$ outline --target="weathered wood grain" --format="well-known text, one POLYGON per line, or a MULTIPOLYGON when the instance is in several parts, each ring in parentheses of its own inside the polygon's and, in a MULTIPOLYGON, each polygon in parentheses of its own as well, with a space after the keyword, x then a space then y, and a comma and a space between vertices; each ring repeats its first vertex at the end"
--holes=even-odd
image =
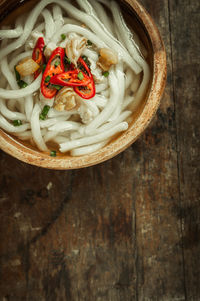
POLYGON ((155 301, 200 300, 199 281, 199 209, 198 204, 199 189, 197 169, 198 150, 196 141, 198 137, 197 92, 197 80, 195 75, 199 70, 196 64, 199 54, 197 50, 198 43, 196 38, 198 16, 195 12, 199 2, 195 0, 187 6, 186 0, 180 1, 142 0, 143 3, 155 20, 160 30, 165 43, 168 57, 168 76, 166 88, 158 114, 142 137, 126 151, 111 160, 94 167, 73 171, 50 171, 27 165, 18 161, 0 151, 0 216, 1 220, 0 235, 0 300, 7 301, 58 301, 155 301), (184 2, 185 10, 180 6, 184 2))
POLYGON ((170 21, 172 48, 173 76, 173 86, 175 102, 176 128, 177 134, 178 156, 179 183, 180 189, 180 217, 182 221, 182 226, 184 257, 184 263, 186 292, 187 300, 200 300, 200 205, 200 191, 199 187, 200 175, 199 170, 200 162, 199 158, 200 142, 199 119, 200 81, 200 41, 199 36, 200 14, 200 1, 174 1, 170 0, 170 21))
MULTIPOLYGON (((180 220, 173 213, 175 209, 179 206, 179 193, 178 182, 177 157, 175 112, 172 83, 172 73, 171 50, 169 31, 169 20, 168 1, 149 1, 145 0, 143 3, 158 25, 165 44, 168 60, 168 73, 167 84, 162 102, 156 118, 141 140, 139 150, 140 164, 138 168, 139 177, 135 184, 136 218, 137 258, 138 282, 138 299, 142 300, 181 300, 185 300, 184 280, 182 250, 182 240, 180 226, 180 220), (171 280, 176 278, 176 281, 171 280)), ((133 150, 139 144, 133 145, 133 150)))

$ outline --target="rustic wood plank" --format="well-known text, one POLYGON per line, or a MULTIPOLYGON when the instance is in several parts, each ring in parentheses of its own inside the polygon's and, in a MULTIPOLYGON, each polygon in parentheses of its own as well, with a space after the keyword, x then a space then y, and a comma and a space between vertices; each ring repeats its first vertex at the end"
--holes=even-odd
POLYGON ((177 141, 178 143, 178 159, 180 190, 180 215, 182 222, 182 226, 184 255, 185 277, 187 300, 200 300, 200 215, 199 198, 200 194, 199 183, 200 176, 199 169, 199 157, 200 141, 199 122, 200 76, 200 41, 199 37, 200 15, 200 5, 199 1, 174 1, 170 0, 170 20, 172 47, 173 69, 173 74, 174 94, 176 106, 177 141))
POLYGON ((8 296, 9 300, 22 300, 26 298, 32 300, 106 300, 135 300, 135 276, 134 245, 134 222, 132 216, 132 177, 128 181, 130 170, 125 167, 131 164, 132 156, 130 151, 129 156, 124 158, 124 154, 99 166, 78 171, 62 172, 43 170, 19 162, 2 153, 1 170, 5 170, 1 187, 5 186, 2 197, 6 201, 1 209, 3 227, 1 234, 2 247, 1 254, 2 271, 5 276, 1 281, 3 295, 8 296), (20 183, 23 175, 30 180, 21 187, 20 183), (53 187, 49 190, 45 188, 50 181, 53 187), (15 175, 12 176, 13 164, 15 168, 15 175))
POLYGON ((133 146, 133 150, 140 143, 138 151, 141 162, 139 172, 135 186, 136 210, 137 262, 138 280, 138 300, 185 300, 182 248, 181 244, 182 240, 180 228, 180 220, 173 214, 174 210, 179 204, 179 195, 177 165, 177 155, 175 113, 172 84, 171 46, 169 32, 169 20, 168 1, 150 1, 146 0, 141 2, 143 3, 158 25, 166 47, 168 62, 168 72, 167 85, 161 105, 156 118, 141 140, 133 146))

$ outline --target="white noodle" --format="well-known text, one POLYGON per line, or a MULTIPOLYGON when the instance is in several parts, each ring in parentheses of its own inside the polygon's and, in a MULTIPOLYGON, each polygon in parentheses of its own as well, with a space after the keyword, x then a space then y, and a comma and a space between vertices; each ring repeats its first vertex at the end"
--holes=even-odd
POLYGON ((20 25, 14 29, 11 30, 11 29, 0 30, 0 39, 9 38, 7 39, 16 38, 18 37, 22 34, 23 30, 22 25, 21 27, 20 25))
POLYGON ((96 1, 89 0, 90 3, 93 7, 97 14, 97 16, 101 21, 109 32, 113 35, 114 32, 113 27, 112 20, 109 18, 101 4, 100 4, 96 1))
POLYGON ((123 71, 123 65, 121 61, 117 66, 116 69, 116 74, 118 81, 118 87, 117 85, 118 93, 118 98, 119 100, 115 110, 110 118, 111 122, 113 120, 116 120, 119 116, 122 109, 122 104, 124 99, 125 83, 125 75, 123 71))
POLYGON ((27 123, 17 127, 11 124, 1 115, 0 116, 0 127, 4 129, 4 130, 8 132, 13 133, 23 132, 30 128, 30 124, 27 123))
POLYGON ((30 131, 25 131, 27 132, 19 133, 12 133, 22 140, 31 140, 32 138, 32 132, 30 131))
POLYGON ((106 123, 100 127, 96 130, 96 133, 100 133, 106 130, 113 128, 113 127, 121 122, 126 120, 132 113, 131 111, 125 111, 117 118, 119 119, 116 119, 113 121, 106 123))
POLYGON ((96 87, 96 93, 99 93, 108 89, 108 83, 103 83, 101 84, 97 84, 96 87))
POLYGON ((148 65, 144 59, 142 57, 141 52, 138 46, 135 42, 134 40, 131 32, 124 21, 124 20, 121 14, 118 6, 116 2, 112 1, 111 2, 111 7, 113 14, 113 15, 116 20, 116 24, 118 28, 119 33, 120 33, 123 40, 127 48, 138 64, 142 67, 143 71, 143 77, 142 82, 137 92, 137 93, 134 104, 134 109, 136 109, 141 100, 144 96, 146 92, 150 78, 150 69, 148 65))
POLYGON ((42 137, 41 131, 40 128, 39 115, 41 111, 40 106, 36 103, 33 110, 31 118, 31 125, 32 135, 35 142, 38 148, 42 151, 48 151, 48 150, 42 137))
POLYGON ((78 130, 80 128, 81 124, 79 123, 74 122, 70 121, 62 121, 60 122, 59 122, 49 127, 49 130, 52 131, 62 132, 74 130, 78 130))
POLYGON ((116 106, 118 102, 119 94, 118 96, 118 91, 116 88, 118 84, 118 83, 117 79, 113 70, 111 70, 110 73, 109 77, 110 91, 111 95, 109 100, 106 106, 98 116, 86 127, 85 132, 86 133, 88 134, 93 131, 99 126, 108 120, 111 115, 116 107, 116 106))
POLYGON ((127 109, 127 108, 134 100, 134 96, 129 96, 125 97, 122 108, 123 110, 127 109))
POLYGON ((93 42, 97 47, 101 48, 106 47, 105 41, 104 43, 98 36, 97 36, 93 33, 87 29, 77 25, 67 24, 66 24, 55 34, 52 40, 54 41, 52 42, 58 43, 58 42, 60 39, 61 34, 66 34, 66 35, 71 32, 76 32, 74 33, 80 34, 87 38, 89 40, 93 42))
POLYGON ((48 128, 52 126, 57 124, 58 122, 62 121, 66 121, 66 117, 62 116, 61 117, 49 118, 43 121, 44 120, 40 120, 40 127, 43 128, 48 128))
POLYGON ((32 94, 38 90, 40 86, 42 75, 39 75, 36 80, 30 85, 23 89, 17 90, 10 90, 0 89, 0 97, 7 99, 16 99, 20 98, 25 97, 32 94))
POLYGON ((64 24, 71 24, 81 26, 82 23, 79 21, 72 19, 73 18, 68 18, 64 17, 63 20, 64 20, 64 24))
POLYGON ((105 90, 101 92, 101 96, 106 97, 104 98, 109 98, 110 94, 110 92, 108 88, 107 90, 105 90))
POLYGON ((27 120, 30 122, 31 117, 33 109, 34 102, 33 99, 32 95, 30 95, 26 97, 25 102, 25 111, 27 120))
POLYGON ((6 101, 4 99, 0 99, 0 111, 2 115, 8 119, 13 120, 21 120, 23 121, 27 119, 25 115, 19 112, 14 112, 8 109, 8 107, 6 105, 6 101))
POLYGON ((46 142, 51 141, 59 135, 59 132, 53 131, 49 132, 51 131, 47 131, 47 132, 43 138, 45 143, 48 143, 46 142))
POLYGON ((130 86, 131 84, 134 80, 134 75, 131 69, 129 67, 126 72, 125 83, 125 90, 127 90, 130 86))
POLYGON ((60 151, 62 152, 66 152, 75 148, 79 147, 96 143, 103 141, 110 137, 115 135, 120 132, 123 131, 127 130, 128 126, 127 122, 123 122, 113 127, 113 128, 106 131, 97 135, 87 137, 76 140, 63 143, 60 144, 60 151))
POLYGON ((103 109, 106 105, 108 101, 108 98, 104 96, 100 95, 98 95, 96 94, 92 101, 101 109, 103 109))
POLYGON ((107 144, 109 140, 108 139, 106 140, 105 141, 94 144, 87 146, 85 146, 71 150, 70 154, 73 156, 82 156, 88 154, 90 154, 102 148, 107 144))
POLYGON ((42 14, 45 20, 45 28, 46 36, 45 34, 46 42, 48 43, 56 30, 55 24, 52 16, 50 12, 48 11, 50 10, 44 9, 42 12, 42 14))
POLYGON ((1 69, 2 73, 7 80, 7 81, 12 89, 15 90, 15 89, 19 89, 18 85, 17 84, 16 80, 8 65, 7 58, 7 57, 3 59, 1 63, 1 69))
POLYGON ((97 62, 98 58, 98 54, 96 52, 86 48, 85 50, 84 48, 83 54, 89 58, 93 61, 97 62))
POLYGON ((64 25, 64 21, 61 8, 57 5, 54 5, 53 8, 53 17, 55 21, 55 31, 57 31, 64 25))

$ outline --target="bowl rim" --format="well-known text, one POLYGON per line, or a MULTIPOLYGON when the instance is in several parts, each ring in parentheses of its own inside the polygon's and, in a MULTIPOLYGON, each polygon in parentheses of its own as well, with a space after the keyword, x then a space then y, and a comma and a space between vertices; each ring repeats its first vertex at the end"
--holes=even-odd
POLYGON ((135 0, 122 0, 131 7, 139 21, 144 27, 152 46, 153 52, 153 77, 150 91, 147 100, 143 109, 139 116, 131 127, 120 136, 120 137, 98 151, 90 154, 78 157, 69 157, 59 156, 54 158, 46 154, 30 148, 19 142, 0 128, 0 147, 3 151, 16 158, 26 163, 37 166, 50 169, 62 170, 77 169, 92 166, 108 160, 122 152, 138 139, 138 137, 142 134, 149 124, 156 113, 159 106, 160 102, 165 86, 167 71, 166 53, 164 45, 158 29, 152 18, 143 6, 135 0))

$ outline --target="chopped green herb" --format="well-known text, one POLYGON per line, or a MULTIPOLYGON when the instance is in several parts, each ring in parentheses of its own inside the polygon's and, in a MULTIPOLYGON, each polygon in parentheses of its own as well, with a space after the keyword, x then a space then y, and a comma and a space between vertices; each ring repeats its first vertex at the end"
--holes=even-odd
POLYGON ((60 63, 59 61, 56 61, 54 65, 56 69, 56 66, 57 68, 60 63))
POLYGON ((108 77, 109 76, 109 72, 107 71, 106 71, 101 74, 105 77, 108 77))
POLYGON ((71 60, 66 56, 65 56, 64 60, 66 64, 71 64, 71 60))
POLYGON ((91 61, 89 61, 87 56, 83 55, 82 58, 88 66, 90 68, 91 63, 89 62, 91 61))
POLYGON ((20 74, 19 73, 16 69, 16 66, 14 67, 16 78, 17 83, 20 88, 24 88, 28 86, 28 85, 25 81, 21 80, 20 74))
POLYGON ((56 157, 56 151, 51 151, 50 154, 51 157, 56 157))
POLYGON ((39 117, 41 121, 42 120, 45 120, 50 109, 50 106, 46 105, 43 107, 43 109, 39 117))
POLYGON ((48 83, 50 81, 51 77, 48 75, 45 79, 45 83, 48 83))
POLYGON ((93 43, 89 40, 87 40, 87 46, 91 46, 93 43))
POLYGON ((65 34, 61 34, 61 39, 64 40, 66 39, 66 35, 65 34))
POLYGON ((89 60, 88 59, 88 57, 84 55, 83 54, 82 59, 85 61, 89 60))
POLYGON ((42 71, 44 74, 44 72, 46 68, 46 64, 43 64, 42 67, 42 71))
MULTIPOLYGON (((77 67, 81 70, 88 75, 88 73, 84 66, 78 61, 77 63, 77 67)), ((82 58, 85 62, 89 68, 90 69, 91 64, 87 57, 88 56, 82 56, 82 58)))
POLYGON ((55 85, 51 84, 51 86, 59 91, 60 90, 64 87, 63 86, 57 85, 55 85))
POLYGON ((26 88, 28 85, 25 81, 21 80, 18 82, 18 86, 22 89, 22 88, 26 88))
POLYGON ((20 120, 13 120, 13 124, 14 126, 18 126, 22 125, 22 121, 20 120))
POLYGON ((79 72, 77 76, 79 80, 83 80, 84 78, 83 73, 81 72, 79 72))
POLYGON ((16 66, 14 67, 16 78, 17 83, 19 81, 20 81, 21 78, 19 73, 16 69, 16 66))
POLYGON ((47 46, 46 44, 43 48, 43 52, 44 52, 47 46))

